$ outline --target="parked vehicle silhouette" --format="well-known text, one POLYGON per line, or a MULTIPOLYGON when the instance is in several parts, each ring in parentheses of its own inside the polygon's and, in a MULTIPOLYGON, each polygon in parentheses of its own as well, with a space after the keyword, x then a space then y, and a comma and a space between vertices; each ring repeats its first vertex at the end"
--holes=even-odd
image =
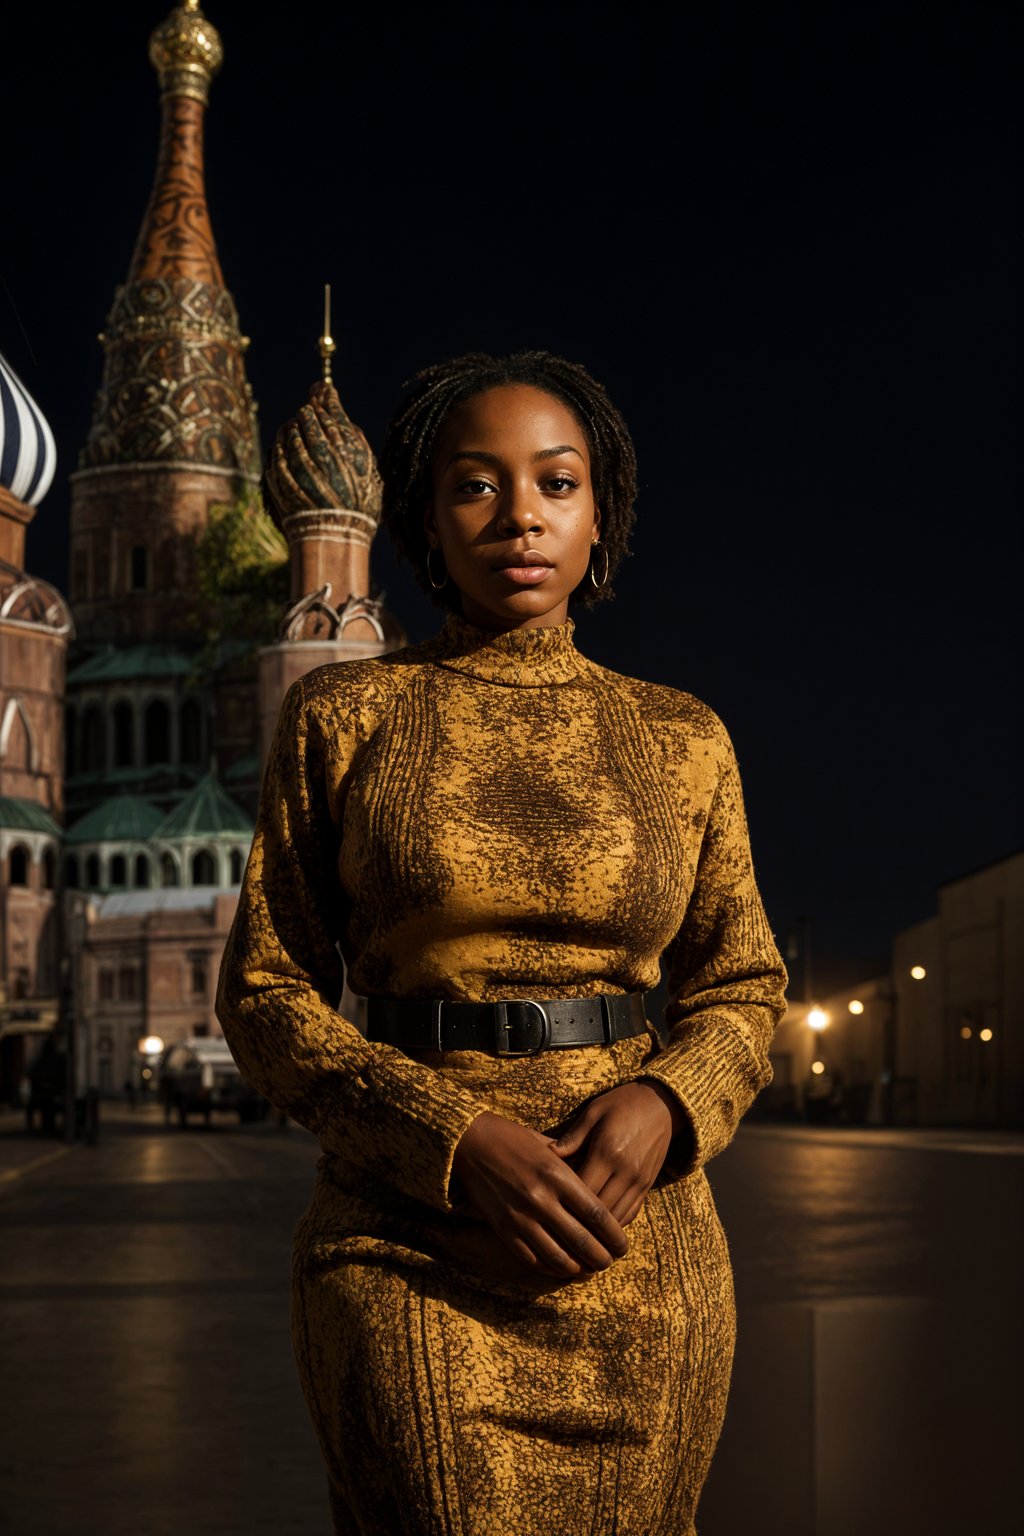
POLYGON ((168 1124, 176 1113, 180 1126, 187 1126, 189 1114, 201 1114, 208 1126, 213 1110, 237 1112, 241 1124, 265 1118, 269 1108, 268 1102, 245 1081, 233 1059, 226 1042, 220 1037, 196 1037, 172 1043, 164 1051, 158 1071, 159 1090, 168 1124))

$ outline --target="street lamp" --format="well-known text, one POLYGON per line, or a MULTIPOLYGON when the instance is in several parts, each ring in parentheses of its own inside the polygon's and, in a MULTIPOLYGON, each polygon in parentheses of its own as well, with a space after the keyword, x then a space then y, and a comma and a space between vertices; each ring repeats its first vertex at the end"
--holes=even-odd
POLYGON ((144 1062, 141 1071, 141 1077, 144 1090, 148 1087, 154 1076, 154 1060, 164 1051, 164 1042, 161 1037, 154 1035, 148 1035, 139 1041, 138 1050, 144 1062))
POLYGON ((865 1011, 865 1006, 862 1000, 856 998, 849 1001, 848 1006, 849 1014, 857 1016, 862 1015, 865 1011))
POLYGON ((927 974, 926 968, 918 964, 911 967, 910 972, 911 978, 917 981, 925 979, 927 974))
POLYGON ((830 1021, 828 1013, 819 1006, 815 1005, 809 1011, 806 1018, 806 1022, 811 1029, 819 1032, 825 1029, 830 1021))

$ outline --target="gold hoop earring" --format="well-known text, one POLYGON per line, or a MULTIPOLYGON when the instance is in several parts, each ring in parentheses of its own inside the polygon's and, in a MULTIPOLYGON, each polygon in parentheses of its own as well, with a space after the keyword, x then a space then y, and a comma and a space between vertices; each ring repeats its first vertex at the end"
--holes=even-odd
POLYGON ((441 590, 446 586, 449 574, 445 566, 443 578, 440 581, 436 580, 431 568, 431 558, 436 555, 440 555, 440 550, 434 547, 430 547, 427 554, 426 567, 428 579, 431 585, 434 590, 441 590))
POLYGON ((591 553, 589 569, 591 582, 594 588, 598 590, 602 589, 607 582, 609 573, 609 557, 606 549, 599 540, 593 542, 591 553), (603 572, 600 580, 598 580, 595 571, 594 555, 598 552, 603 556, 603 572))

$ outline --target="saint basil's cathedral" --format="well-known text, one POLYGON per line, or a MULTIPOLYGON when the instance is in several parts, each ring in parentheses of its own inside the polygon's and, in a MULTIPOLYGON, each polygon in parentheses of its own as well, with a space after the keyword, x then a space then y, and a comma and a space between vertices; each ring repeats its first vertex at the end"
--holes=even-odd
POLYGON ((325 662, 375 655, 404 643, 400 628, 370 592, 369 556, 380 510, 380 481, 366 440, 346 417, 332 383, 329 320, 320 342, 323 376, 277 438, 260 495, 261 466, 256 410, 245 369, 246 339, 221 271, 205 194, 202 129, 212 81, 224 58, 220 36, 193 0, 184 0, 151 35, 149 52, 161 89, 161 129, 153 187, 128 270, 101 335, 103 372, 89 433, 71 480, 69 597, 25 570, 25 533, 54 479, 58 454, 43 410, 0 353, 0 1103, 16 1104, 40 1052, 65 1057, 76 1093, 136 1088, 147 1066, 140 1042, 218 1034, 213 1004, 217 973, 251 839, 262 764, 283 694, 295 677, 325 662), (246 600, 254 589, 267 593, 262 607, 246 600))

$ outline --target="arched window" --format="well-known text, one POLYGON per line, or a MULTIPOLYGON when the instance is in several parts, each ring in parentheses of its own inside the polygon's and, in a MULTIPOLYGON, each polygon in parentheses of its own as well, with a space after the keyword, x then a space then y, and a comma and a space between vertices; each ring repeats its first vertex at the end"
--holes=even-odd
POLYGON ((43 883, 46 890, 53 890, 56 884, 56 855, 53 847, 47 847, 43 854, 43 883))
POLYGON ((131 549, 130 568, 131 588, 136 591, 145 590, 148 586, 148 549, 144 546, 136 546, 131 549))
POLYGON ((216 867, 213 855, 207 850, 201 850, 193 856, 191 867, 191 882, 193 886, 217 885, 216 867))
POLYGON ((127 885, 127 862, 125 856, 117 854, 112 857, 110 864, 109 883, 112 887, 123 887, 127 885))
POLYGON ((170 763, 170 712, 167 703, 162 700, 152 700, 148 705, 145 712, 145 762, 146 766, 170 763))
POLYGON ((84 713, 82 724, 82 741, 81 766, 83 772, 91 772, 104 769, 106 765, 105 721, 99 705, 94 704, 87 707, 84 713))
POLYGON ((179 883, 178 868, 170 852, 165 852, 161 858, 161 884, 165 887, 176 887, 179 883))
POLYGON ((123 1001, 132 1001, 137 999, 138 993, 138 972, 135 966, 126 965, 120 967, 118 981, 118 996, 123 1001))
POLYGON ((28 885, 29 850, 23 846, 17 845, 11 849, 9 859, 9 882, 12 887, 17 886, 23 887, 28 885))
POLYGON ((136 855, 134 863, 134 887, 139 888, 148 888, 150 883, 150 865, 148 855, 141 853, 136 855))
POLYGON ((180 721, 180 753, 182 764, 199 765, 202 761, 202 716, 199 703, 194 698, 187 698, 181 706, 180 721))
POLYGON ((240 884, 244 868, 244 859, 241 851, 237 849, 232 849, 230 855, 230 880, 232 885, 240 884))
POLYGON ((134 762, 134 712, 131 704, 126 701, 120 701, 115 705, 113 714, 114 736, 114 767, 132 767, 134 762))
POLYGON ((87 889, 98 889, 100 885, 100 860, 98 854, 92 853, 85 860, 85 875, 84 884, 87 889))
POLYGON ((79 864, 77 856, 73 855, 68 855, 65 860, 65 881, 67 886, 71 889, 77 889, 79 886, 79 864))
POLYGON ((71 777, 77 772, 78 754, 77 727, 78 723, 77 712, 74 706, 68 705, 65 709, 65 768, 66 776, 71 777))

